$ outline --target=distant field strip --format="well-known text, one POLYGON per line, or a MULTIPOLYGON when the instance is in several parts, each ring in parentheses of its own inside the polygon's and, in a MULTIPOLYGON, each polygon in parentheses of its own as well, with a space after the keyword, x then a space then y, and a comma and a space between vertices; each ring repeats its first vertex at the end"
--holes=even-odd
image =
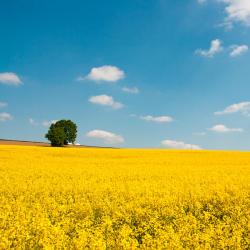
POLYGON ((154 249, 250 249, 250 153, 232 152, 189 151, 147 150, 77 148, 61 148, 18 146, 0 146, 0 249, 154 249))

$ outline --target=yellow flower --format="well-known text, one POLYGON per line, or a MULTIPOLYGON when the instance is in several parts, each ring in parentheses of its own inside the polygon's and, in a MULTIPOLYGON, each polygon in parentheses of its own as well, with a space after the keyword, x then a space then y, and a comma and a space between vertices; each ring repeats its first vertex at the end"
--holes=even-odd
POLYGON ((160 249, 249 249, 250 222, 250 153, 201 151, 180 151, 129 149, 76 149, 11 146, 0 146, 0 249, 160 249))

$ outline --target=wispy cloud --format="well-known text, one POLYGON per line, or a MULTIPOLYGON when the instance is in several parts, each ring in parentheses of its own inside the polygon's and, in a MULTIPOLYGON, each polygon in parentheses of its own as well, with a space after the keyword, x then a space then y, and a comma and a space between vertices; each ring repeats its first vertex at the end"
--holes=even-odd
POLYGON ((184 142, 180 141, 170 140, 165 140, 161 142, 162 145, 169 148, 176 149, 189 149, 198 150, 203 149, 200 146, 192 144, 188 144, 184 142))
POLYGON ((0 108, 4 108, 5 107, 9 105, 5 102, 0 102, 0 108))
POLYGON ((233 104, 225 108, 224 110, 215 112, 214 114, 217 115, 224 115, 236 113, 241 113, 245 115, 249 115, 250 109, 250 102, 242 102, 234 104, 233 104))
MULTIPOLYGON (((240 23, 246 26, 250 26, 250 4, 249 0, 218 0, 214 1, 210 1, 210 2, 214 2, 221 3, 225 5, 225 7, 224 11, 226 15, 223 22, 220 26, 224 26, 228 29, 232 29, 235 23, 240 23)), ((208 2, 208 0, 197 0, 198 3, 201 4, 208 2)))
POLYGON ((122 90, 124 92, 132 94, 138 94, 139 93, 139 89, 136 87, 130 87, 132 88, 127 87, 123 87, 122 90))
POLYGON ((199 4, 203 4, 207 2, 207 0, 197 0, 197 1, 199 4))
POLYGON ((125 76, 125 75, 124 71, 115 66, 108 65, 104 65, 104 66, 92 68, 90 72, 87 76, 83 77, 81 76, 77 78, 78 81, 87 80, 99 82, 104 81, 113 83, 118 81, 124 78, 125 76))
POLYGON ((47 120, 40 122, 39 122, 32 118, 29 118, 28 121, 30 124, 30 125, 35 126, 51 127, 50 126, 51 124, 55 124, 58 120, 47 120))
POLYGON ((54 124, 58 121, 56 120, 51 120, 47 121, 44 121, 40 124, 45 127, 50 127, 51 124, 54 124))
POLYGON ((30 124, 34 126, 38 125, 40 124, 33 119, 34 118, 29 118, 28 120, 30 124))
POLYGON ((222 41, 218 39, 216 39, 211 41, 211 45, 209 49, 208 50, 198 49, 195 51, 195 54, 197 54, 201 56, 211 58, 215 56, 216 54, 220 53, 223 49, 222 45, 222 41))
POLYGON ((124 142, 124 138, 120 135, 118 135, 114 133, 108 131, 100 130, 92 130, 87 133, 86 136, 92 138, 101 139, 104 143, 109 144, 120 144, 124 142))
POLYGON ((0 113, 0 122, 4 122, 9 121, 13 119, 13 116, 11 114, 3 112, 4 113, 0 113))
POLYGON ((229 128, 222 124, 217 124, 219 125, 216 125, 209 129, 211 131, 218 133, 224 133, 237 132, 241 132, 245 131, 241 128, 229 128))
POLYGON ((149 121, 159 123, 168 123, 173 121, 173 118, 169 116, 154 116, 148 115, 146 116, 141 116, 140 119, 147 121, 149 121))
POLYGON ((249 48, 247 45, 234 45, 229 49, 231 49, 230 56, 232 57, 236 57, 244 54, 248 52, 249 48))
POLYGON ((225 23, 230 26, 233 26, 233 23, 241 23, 247 26, 250 26, 250 1, 248 0, 218 0, 219 2, 223 2, 226 4, 225 11, 227 15, 225 19, 225 23))
POLYGON ((3 72, 5 73, 0 73, 0 83, 2 84, 9 85, 18 86, 22 83, 21 80, 17 74, 10 72, 3 72))
POLYGON ((93 96, 89 98, 89 102, 91 102, 91 103, 103 106, 108 106, 114 109, 119 109, 124 107, 124 105, 122 103, 118 102, 115 101, 112 96, 104 95, 99 95, 97 96, 93 96))
MULTIPOLYGON (((195 54, 205 57, 209 58, 213 58, 216 54, 220 53, 224 49, 222 46, 222 41, 218 39, 212 40, 210 48, 208 50, 198 49, 195 52, 195 54)), ((244 45, 233 45, 226 47, 227 51, 230 51, 229 55, 231 56, 229 57, 237 57, 244 54, 248 52, 249 48, 248 45, 242 44, 244 45)))

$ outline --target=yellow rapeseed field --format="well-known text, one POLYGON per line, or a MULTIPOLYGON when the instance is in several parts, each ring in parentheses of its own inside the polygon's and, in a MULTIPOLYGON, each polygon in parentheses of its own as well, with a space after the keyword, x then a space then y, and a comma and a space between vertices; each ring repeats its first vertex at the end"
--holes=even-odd
POLYGON ((0 146, 0 249, 133 249, 137 248, 144 249, 250 249, 250 153, 232 152, 191 151, 108 149, 58 148, 11 146, 0 146))

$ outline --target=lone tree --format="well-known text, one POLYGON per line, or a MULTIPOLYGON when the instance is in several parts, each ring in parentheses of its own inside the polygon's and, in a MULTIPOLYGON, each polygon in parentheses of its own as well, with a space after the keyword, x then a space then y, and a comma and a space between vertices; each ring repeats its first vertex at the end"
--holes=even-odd
POLYGON ((70 120, 60 120, 53 124, 52 123, 48 131, 48 132, 45 136, 51 143, 52 146, 56 146, 60 147, 64 145, 68 145, 70 143, 74 144, 75 141, 77 136, 77 127, 75 123, 70 120))

